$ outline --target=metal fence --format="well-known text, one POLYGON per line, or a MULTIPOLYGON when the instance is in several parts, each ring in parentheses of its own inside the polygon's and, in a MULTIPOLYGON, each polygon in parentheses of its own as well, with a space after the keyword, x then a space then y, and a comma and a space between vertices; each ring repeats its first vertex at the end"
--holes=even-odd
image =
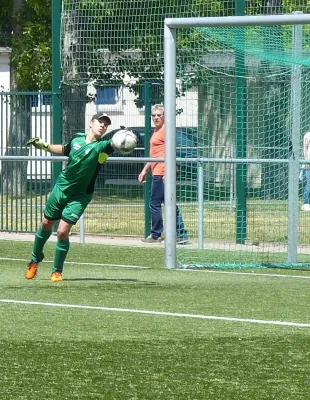
MULTIPOLYGON (((35 232, 40 223, 48 194, 53 184, 53 162, 48 159, 46 154, 25 145, 30 137, 39 136, 48 142, 52 141, 52 122, 51 93, 0 93, 0 230, 8 232, 35 232), (33 159, 41 155, 42 159, 33 159)), ((80 222, 71 231, 76 234, 82 229, 85 234, 115 236, 143 237, 149 228, 148 205, 149 186, 145 187, 136 180, 145 160, 140 159, 144 154, 144 142, 140 141, 135 152, 128 157, 118 158, 110 157, 102 169, 97 180, 94 196, 84 215, 82 228, 80 222)), ((220 221, 224 211, 231 214, 231 227, 227 230, 228 234, 234 232, 235 196, 235 163, 225 163, 225 158, 234 158, 234 149, 231 143, 225 149, 222 144, 209 146, 203 141, 193 119, 190 128, 196 136, 195 151, 191 148, 192 142, 186 142, 186 151, 194 158, 192 162, 185 162, 178 179, 179 183, 177 192, 178 202, 182 209, 185 221, 193 237, 198 237, 198 207, 203 206, 205 210, 212 210, 212 215, 220 221), (198 205, 197 174, 198 162, 194 160, 202 146, 209 155, 219 161, 202 163, 203 177, 202 204, 198 205)), ((140 139, 144 134, 144 122, 148 117, 145 110, 135 107, 134 98, 130 98, 127 92, 122 89, 122 105, 112 106, 89 101, 85 103, 85 114, 80 125, 76 129, 85 131, 92 115, 99 109, 112 115, 112 128, 110 135, 122 124, 135 128, 137 132, 141 130, 140 139), (123 103, 126 99, 126 107, 123 103)), ((261 189, 261 163, 248 164, 248 197, 253 199, 256 208, 263 209, 268 202, 284 208, 282 212, 286 215, 287 194, 275 189, 278 198, 267 197, 261 189)), ((213 223, 208 227, 208 217, 205 223, 204 234, 206 238, 219 237, 228 221, 227 217, 219 226, 216 233, 212 229, 213 223)), ((307 224, 306 215, 301 215, 300 229, 305 232, 300 239, 304 244, 309 240, 303 226, 307 224)), ((262 220, 259 213, 259 224, 265 233, 268 229, 268 221, 262 220)), ((185 99, 187 105, 195 100, 195 93, 189 93, 185 99)), ((301 195, 306 180, 300 180, 298 184, 301 195)), ((287 183, 284 178, 281 182, 287 188, 287 183)), ((229 239, 224 235, 223 240, 229 239)))
MULTIPOLYGON (((48 160, 48 154, 26 146, 27 140, 31 137, 38 136, 48 142, 52 142, 52 109, 51 104, 52 94, 48 92, 40 93, 7 93, 1 92, 0 98, 0 230, 10 232, 35 232, 40 223, 47 197, 53 183, 53 172, 52 161, 48 160)), ((131 164, 121 161, 122 168, 114 168, 110 162, 106 171, 102 169, 97 181, 93 200, 84 216, 84 224, 85 232, 95 234, 139 236, 144 236, 144 212, 143 185, 137 182, 137 172, 142 166, 141 161, 134 169, 131 164), (121 170, 121 175, 116 173, 121 170)), ((92 114, 99 110, 101 105, 93 104, 87 104, 83 124, 78 130, 84 131, 92 114)), ((79 223, 72 231, 80 231, 79 223)), ((122 121, 113 124, 116 129, 122 121)), ((142 125, 143 118, 138 123, 142 125)))

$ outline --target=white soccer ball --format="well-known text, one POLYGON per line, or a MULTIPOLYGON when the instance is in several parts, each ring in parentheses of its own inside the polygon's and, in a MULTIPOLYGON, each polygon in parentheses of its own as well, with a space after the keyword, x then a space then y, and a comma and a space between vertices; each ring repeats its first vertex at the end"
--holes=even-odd
POLYGON ((132 152, 135 148, 137 144, 137 136, 132 131, 124 129, 121 129, 114 134, 112 138, 112 145, 113 147, 118 153, 123 154, 128 154, 132 152))

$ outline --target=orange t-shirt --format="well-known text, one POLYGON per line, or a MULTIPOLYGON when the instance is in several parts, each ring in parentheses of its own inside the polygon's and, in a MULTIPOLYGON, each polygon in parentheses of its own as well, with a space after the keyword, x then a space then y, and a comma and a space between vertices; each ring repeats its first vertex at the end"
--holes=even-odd
MULTIPOLYGON (((164 124, 159 130, 153 133, 150 140, 150 157, 153 158, 164 158, 165 154, 165 129, 164 124)), ((151 166, 152 175, 155 175, 164 176, 165 172, 165 167, 164 162, 153 162, 152 161, 151 166)))

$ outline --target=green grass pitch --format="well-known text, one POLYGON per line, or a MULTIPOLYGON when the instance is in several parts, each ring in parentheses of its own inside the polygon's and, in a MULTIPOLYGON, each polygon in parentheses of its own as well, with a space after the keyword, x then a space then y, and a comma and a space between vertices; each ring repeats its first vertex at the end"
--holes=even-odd
POLYGON ((64 271, 64 282, 53 284, 49 279, 53 259, 54 243, 47 243, 46 260, 40 265, 38 277, 28 282, 23 276, 33 243, 0 241, 0 361, 1 373, 0 400, 69 400, 73 399, 136 400, 222 400, 267 400, 305 400, 310 394, 310 315, 309 310, 310 288, 310 271, 279 270, 205 271, 192 271, 168 270, 164 268, 164 253, 162 248, 134 248, 98 245, 86 245, 72 244, 64 271))

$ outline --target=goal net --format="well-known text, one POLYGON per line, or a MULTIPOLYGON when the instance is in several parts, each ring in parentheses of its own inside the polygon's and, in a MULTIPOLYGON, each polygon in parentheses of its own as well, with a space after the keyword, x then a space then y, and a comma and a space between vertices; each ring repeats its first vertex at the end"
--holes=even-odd
POLYGON ((187 99, 187 109, 182 110, 185 126, 197 126, 196 155, 200 161, 189 163, 183 160, 181 171, 192 170, 192 175, 184 180, 190 184, 181 185, 178 190, 177 198, 190 235, 190 243, 176 248, 177 265, 182 268, 213 267, 220 268, 265 267, 290 267, 309 268, 309 231, 310 213, 302 210, 304 188, 307 183, 303 161, 303 135, 309 130, 310 116, 310 25, 275 25, 269 26, 248 26, 194 27, 177 30, 176 41, 177 69, 176 82, 178 89, 187 99))

